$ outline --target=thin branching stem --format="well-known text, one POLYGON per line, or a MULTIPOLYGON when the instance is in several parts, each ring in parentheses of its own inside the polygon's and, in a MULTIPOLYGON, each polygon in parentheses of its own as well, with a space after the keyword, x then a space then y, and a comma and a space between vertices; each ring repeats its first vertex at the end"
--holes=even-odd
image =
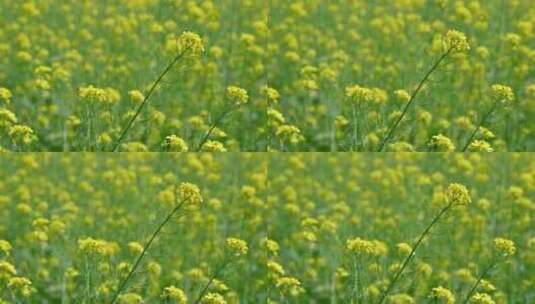
POLYGON ((488 273, 496 264, 496 262, 493 262, 489 264, 489 265, 482 273, 472 287, 468 293, 465 299, 462 303, 462 304, 466 304, 471 298, 477 288, 482 280, 486 277, 488 273))
POLYGON ((423 87, 429 78, 432 73, 437 69, 440 64, 445 58, 451 54, 452 50, 451 48, 445 52, 435 63, 419 83, 416 89, 412 94, 409 100, 405 106, 401 114, 390 128, 386 135, 381 142, 378 151, 381 152, 392 136, 394 132, 408 111, 410 107, 414 102, 416 97, 423 87))
POLYGON ((159 235, 162 229, 173 217, 181 208, 187 200, 189 198, 185 198, 175 207, 173 209, 159 225, 151 236, 149 240, 144 247, 143 250, 137 259, 134 265, 128 274, 122 282, 121 282, 110 303, 113 304, 115 303, 120 294, 126 286, 127 282, 130 280, 138 266, 156 237, 159 235))
POLYGON ((378 303, 378 304, 382 304, 384 302, 403 272, 406 268, 414 256, 416 251, 418 247, 434 225, 435 225, 449 208, 454 204, 450 203, 442 209, 434 218, 420 235, 417 241, 413 245, 410 253, 405 259, 400 269, 396 273, 392 280, 389 283, 388 287, 383 293, 378 303))
POLYGON ((462 152, 465 152, 468 148, 474 138, 481 127, 485 124, 488 119, 496 109, 498 106, 498 102, 495 102, 489 111, 483 116, 474 130, 471 134, 466 143, 462 149, 462 152))
POLYGON ((207 283, 203 288, 199 294, 199 295, 194 303, 195 304, 201 303, 200 302, 211 285, 216 278, 216 277, 220 275, 223 270, 229 265, 231 260, 226 260, 226 261, 222 263, 220 267, 216 269, 216 270, 212 275, 207 283))
POLYGON ((125 126, 121 132, 117 140, 116 140, 112 149, 112 153, 116 151, 129 130, 132 127, 133 123, 137 118, 143 109, 148 103, 149 100, 153 93, 156 89, 159 84, 169 72, 178 62, 186 53, 188 50, 186 49, 178 54, 167 66, 152 85, 145 96, 142 102, 138 107, 135 113, 125 126))
POLYGON ((225 118, 228 114, 234 110, 234 109, 233 105, 221 113, 219 117, 217 117, 213 124, 210 127, 204 136, 201 140, 196 150, 195 149, 196 152, 200 151, 211 135, 211 134, 215 129, 225 118))

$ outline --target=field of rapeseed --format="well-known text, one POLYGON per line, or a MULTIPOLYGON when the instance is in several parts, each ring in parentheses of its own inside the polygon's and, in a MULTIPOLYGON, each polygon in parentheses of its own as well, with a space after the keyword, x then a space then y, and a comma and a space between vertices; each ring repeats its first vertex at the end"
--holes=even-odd
POLYGON ((22 156, 5 156, 0 161, 0 303, 112 303, 120 286, 124 286, 114 302, 120 304, 159 303, 196 303, 211 304, 238 303, 264 303, 267 293, 265 274, 266 256, 264 248, 267 220, 262 214, 265 210, 264 198, 267 173, 263 156, 232 154, 223 158, 208 154, 179 154, 175 155, 133 154, 121 157, 90 154, 31 154, 22 156), (143 256, 143 252, 157 228, 171 214, 169 220, 157 234, 143 256))
POLYGON ((387 154, 315 154, 274 155, 269 161, 268 195, 269 215, 268 238, 278 245, 269 248, 268 281, 273 288, 270 297, 278 303, 384 303, 401 304, 424 303, 535 303, 535 158, 527 154, 421 154, 409 153, 387 154))
POLYGON ((0 3, 0 147, 4 150, 29 151, 421 151, 535 151, 535 6, 531 0, 409 0, 379 1, 197 0, 27 1, 5 0, 0 3))
POLYGON ((0 304, 250 304, 535 304, 535 152, 535 112, 535 0, 0 0, 0 304))
POLYGON ((2 157, 0 168, 0 303, 195 303, 210 304, 243 303, 367 303, 373 304, 450 303, 490 304, 534 303, 535 287, 535 158, 527 154, 339 154, 233 154, 131 154, 120 157, 92 154, 32 154, 2 157))
POLYGON ((265 97, 266 69, 267 8, 264 1, 244 0, 207 1, 155 0, 66 1, 58 0, 28 1, 4 0, 0 2, 0 149, 21 151, 204 151, 267 150, 265 97))
POLYGON ((532 0, 453 0, 303 1, 271 0, 270 4, 268 84, 272 89, 268 112, 271 149, 285 151, 529 151, 535 150, 535 7, 532 0))

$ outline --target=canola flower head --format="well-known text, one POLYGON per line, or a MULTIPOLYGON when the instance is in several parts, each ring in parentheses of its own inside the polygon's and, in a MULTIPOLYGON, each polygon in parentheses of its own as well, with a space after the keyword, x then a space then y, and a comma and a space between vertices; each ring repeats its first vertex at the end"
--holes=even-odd
POLYGON ((197 185, 188 182, 184 182, 179 185, 178 193, 179 192, 181 202, 182 201, 184 201, 192 205, 198 205, 202 204, 203 200, 200 189, 197 185))
POLYGON ((440 303, 449 304, 454 304, 455 302, 455 297, 453 293, 448 289, 441 286, 433 288, 432 288, 431 292, 429 295, 429 299, 439 300, 442 302, 440 303))
POLYGON ((87 86, 79 88, 78 95, 80 99, 85 102, 92 103, 107 105, 115 104, 120 101, 121 97, 119 92, 112 88, 98 88, 92 85, 87 86))
POLYGON ((472 152, 494 152, 494 150, 491 145, 487 141, 483 140, 475 140, 471 142, 467 148, 467 151, 472 152))
POLYGON ((0 260, 0 280, 12 277, 17 275, 17 271, 15 267, 10 263, 4 260, 0 260))
POLYGON ((414 298, 409 295, 404 293, 399 293, 401 294, 396 294, 389 297, 389 303, 396 304, 416 304, 414 298))
POLYGON ((285 124, 277 127, 276 132, 275 131, 276 136, 284 140, 288 141, 292 144, 296 144, 304 140, 304 136, 301 134, 301 130, 297 127, 293 125, 285 124))
POLYGON ((275 241, 270 239, 265 239, 264 244, 267 250, 270 254, 277 255, 280 249, 280 248, 279 244, 275 241))
POLYGON ((469 303, 474 304, 495 304, 495 302, 489 294, 485 293, 481 293, 477 292, 471 298, 469 303))
POLYGON ((451 152, 455 151, 455 146, 452 140, 449 138, 441 134, 436 135, 432 136, 431 140, 428 145, 433 151, 446 152, 451 152))
POLYGON ((408 256, 412 251, 412 246, 406 243, 400 243, 396 245, 397 249, 398 249, 398 253, 402 256, 408 256))
POLYGON ((2 101, 7 104, 9 104, 13 95, 12 94, 10 90, 6 88, 2 87, 0 87, 0 101, 2 101))
POLYGON ((504 85, 499 84, 495 84, 491 86, 491 97, 495 100, 502 103, 507 104, 513 102, 515 98, 515 96, 511 87, 504 85))
POLYGON ((374 93, 373 90, 363 87, 359 85, 355 85, 351 86, 347 86, 345 90, 345 94, 348 99, 353 102, 370 102, 373 98, 374 93))
POLYGON ((402 103, 407 103, 410 99, 411 97, 409 93, 405 90, 396 90, 395 92, 394 90, 394 95, 397 101, 401 102, 402 103))
POLYGON ((173 152, 187 152, 188 150, 188 146, 185 140, 175 135, 168 135, 170 136, 166 136, 162 146, 165 150, 173 152))
POLYGON ((247 103, 249 98, 248 94, 246 90, 236 86, 230 86, 228 87, 227 88, 227 95, 232 102, 236 105, 238 106, 247 103))
POLYGON ((31 294, 35 292, 34 288, 32 287, 32 283, 28 278, 22 277, 13 277, 8 280, 7 287, 13 292, 19 294, 23 297, 28 298, 31 294))
POLYGON ((219 293, 215 293, 209 292, 211 293, 207 293, 202 299, 201 303, 204 304, 227 304, 227 302, 224 297, 220 294, 219 293))
POLYGON ((8 133, 14 143, 19 144, 28 144, 32 142, 35 138, 33 129, 31 127, 24 125, 14 125, 9 128, 9 129, 8 133))
POLYGON ((457 183, 452 183, 448 185, 446 192, 446 197, 448 200, 448 202, 454 205, 467 205, 471 203, 471 198, 468 190, 464 185, 457 183))
POLYGON ((268 101, 273 103, 276 104, 278 103, 281 96, 279 92, 274 88, 266 86, 262 88, 263 95, 264 93, 268 100, 268 101))
POLYGON ((284 267, 278 263, 272 260, 269 260, 267 263, 268 274, 272 277, 278 278, 279 277, 283 276, 285 273, 284 267))
POLYGON ((139 242, 129 242, 127 246, 129 251, 133 254, 136 255, 137 255, 141 254, 144 248, 139 242))
POLYGON ((516 247, 513 241, 508 239, 498 237, 493 240, 493 248, 494 250, 499 256, 504 257, 508 257, 513 256, 516 252, 516 247))
POLYGON ((160 297, 162 300, 167 301, 170 303, 182 304, 186 304, 188 299, 184 291, 181 289, 173 285, 167 287, 165 287, 160 297))
POLYGON ((12 247, 10 243, 6 240, 0 240, 0 252, 4 254, 5 256, 9 256, 12 249, 12 247))
POLYGON ((227 150, 221 142, 214 140, 207 140, 203 145, 201 150, 207 152, 227 152, 227 150))
POLYGON ((231 237, 226 239, 226 245, 228 249, 232 255, 237 257, 241 256, 246 255, 248 251, 248 247, 247 243, 243 240, 236 238, 231 237))
POLYGON ((78 249, 82 252, 88 255, 101 256, 110 256, 114 254, 118 250, 115 245, 106 241, 99 239, 94 239, 89 237, 87 238, 78 240, 78 249))
POLYGON ((143 297, 138 294, 134 293, 126 293, 121 295, 120 295, 117 302, 121 304, 139 304, 143 303, 143 297))
POLYGON ((453 52, 465 52, 470 50, 470 46, 468 42, 465 34, 459 31, 455 30, 449 30, 446 34, 444 38, 444 46, 446 50, 450 50, 453 52))
POLYGON ((373 254, 375 249, 374 247, 374 243, 370 241, 357 237, 358 238, 348 239, 346 242, 346 250, 350 253, 360 255, 371 255, 373 254))
POLYGON ((0 127, 5 126, 9 126, 18 122, 18 120, 15 114, 9 110, 4 108, 0 108, 0 127))
POLYGON ((276 286, 282 294, 295 297, 304 292, 304 290, 301 283, 297 278, 291 277, 281 277, 277 279, 275 284, 276 286))
POLYGON ((191 55, 197 56, 201 54, 205 51, 203 42, 201 38, 198 34, 192 32, 186 31, 181 34, 178 40, 178 49, 180 53, 188 53, 191 55))
POLYGON ((129 99, 135 104, 139 104, 143 102, 145 98, 144 94, 141 91, 137 90, 132 90, 128 92, 129 99))

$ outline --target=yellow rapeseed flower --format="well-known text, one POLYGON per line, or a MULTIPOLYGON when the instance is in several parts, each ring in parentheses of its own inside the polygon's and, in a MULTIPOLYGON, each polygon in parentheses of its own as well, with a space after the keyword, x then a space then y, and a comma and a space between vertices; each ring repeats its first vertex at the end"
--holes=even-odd
POLYGON ((501 256, 504 257, 508 257, 514 255, 516 251, 516 248, 514 242, 510 240, 503 238, 495 238, 493 241, 493 247, 496 253, 501 256))
POLYGON ((198 186, 194 184, 186 182, 182 183, 181 183, 179 187, 179 191, 180 199, 189 203, 190 204, 195 205, 199 205, 203 202, 203 198, 201 194, 201 192, 198 186))
POLYGON ((428 145, 433 151, 446 152, 451 152, 455 151, 455 146, 450 138, 447 137, 441 134, 437 134, 439 135, 434 135, 428 145))
POLYGON ((165 150, 173 152, 187 152, 188 150, 188 146, 186 142, 181 138, 175 135, 169 135, 171 136, 166 136, 163 144, 162 145, 165 150))
POLYGON ((226 245, 229 250, 231 254, 237 257, 239 256, 246 255, 248 251, 248 247, 246 242, 243 240, 236 238, 232 238, 232 237, 226 239, 226 245))
POLYGON ((451 291, 441 286, 432 289, 431 294, 430 292, 429 298, 441 301, 441 303, 448 304, 454 304, 455 302, 455 297, 451 291))
POLYGON ((451 30, 446 33, 446 34, 444 38, 444 45, 446 50, 450 50, 454 52, 465 52, 469 50, 470 50, 470 46, 464 33, 455 30, 451 30))
POLYGON ((11 91, 6 88, 2 87, 0 87, 0 101, 2 101, 7 104, 9 104, 12 97, 12 95, 11 91))
POLYGON ((512 88, 508 86, 497 84, 491 86, 491 95, 493 99, 499 102, 505 103, 509 103, 513 101, 515 96, 514 95, 512 88))
POLYGON ((204 52, 204 47, 203 42, 201 38, 198 34, 190 32, 183 32, 178 40, 178 49, 180 53, 184 52, 188 53, 192 55, 199 55, 204 52))
POLYGON ((171 286, 165 287, 160 297, 163 300, 168 302, 169 303, 182 304, 186 304, 188 299, 184 291, 183 290, 172 285, 171 286))
POLYGON ((241 105, 247 103, 249 97, 247 91, 239 87, 235 86, 230 86, 228 87, 227 88, 227 95, 232 102, 236 105, 241 105))
POLYGON ((471 202, 471 198, 469 194, 468 190, 464 185, 457 183, 453 183, 448 186, 448 187, 446 191, 446 196, 449 202, 454 205, 467 205, 471 202))

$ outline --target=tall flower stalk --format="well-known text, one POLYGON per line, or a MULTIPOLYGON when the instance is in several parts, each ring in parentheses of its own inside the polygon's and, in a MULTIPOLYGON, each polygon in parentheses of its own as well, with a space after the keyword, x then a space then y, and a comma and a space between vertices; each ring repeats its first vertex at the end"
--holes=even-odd
POLYGON ((117 150, 136 119, 148 103, 150 98, 158 86, 163 80, 164 78, 179 61, 187 55, 197 56, 201 54, 204 50, 201 38, 196 34, 189 32, 185 32, 178 38, 178 53, 174 58, 159 75, 158 77, 150 87, 142 101, 137 108, 135 113, 129 120, 122 130, 119 136, 115 142, 112 149, 113 153, 117 150))
POLYGON ((411 247, 411 251, 405 259, 402 265, 389 283, 386 289, 382 294, 378 304, 383 304, 406 268, 414 257, 416 251, 424 239, 435 225, 436 225, 446 212, 454 206, 462 206, 467 205, 472 201, 466 187, 460 184, 454 183, 449 185, 446 192, 446 196, 448 201, 447 205, 440 210, 440 211, 427 226, 420 235, 416 242, 411 247))
POLYGON ((226 108, 214 121, 200 141, 196 151, 197 152, 201 150, 210 137, 215 128, 220 125, 227 116, 232 112, 238 109, 242 105, 247 103, 249 98, 247 91, 241 88, 234 86, 229 86, 227 89, 227 93, 226 95, 231 102, 226 108))
POLYGON ((471 288, 462 304, 468 303, 474 295, 477 288, 482 281, 484 279, 490 274, 491 270, 495 267, 501 262, 514 255, 516 251, 516 247, 513 241, 507 239, 501 238, 495 238, 493 242, 493 248, 494 254, 492 260, 489 264, 483 271, 471 288))
POLYGON ((505 106, 510 103, 514 100, 514 94, 511 88, 503 85, 494 84, 496 85, 491 86, 491 93, 492 105, 488 111, 482 116, 476 127, 469 137, 462 149, 464 153, 469 147, 477 133, 492 115, 501 105, 505 106))
POLYGON ((438 69, 439 66, 450 54, 468 51, 470 47, 464 34, 460 32, 451 30, 447 32, 444 41, 444 45, 445 51, 433 65, 429 71, 425 75, 419 83, 417 87, 404 107, 401 113, 394 122, 387 132, 380 144, 378 150, 381 153, 393 135, 395 131, 407 113, 412 104, 415 102, 417 96, 434 71, 438 69))
POLYGON ((194 304, 200 303, 207 292, 209 288, 217 277, 222 274, 225 269, 236 259, 247 254, 248 250, 248 246, 246 241, 240 239, 234 238, 226 238, 226 249, 225 256, 223 260, 210 277, 208 281, 201 290, 194 304))
POLYGON ((143 249, 127 276, 122 280, 110 303, 115 304, 121 293, 125 288, 128 282, 133 276, 136 270, 139 266, 143 258, 146 254, 155 239, 160 233, 163 228, 184 206, 189 205, 195 206, 201 204, 203 200, 199 188, 195 185, 188 183, 182 183, 178 188, 178 192, 180 200, 176 205, 169 213, 152 234, 148 241, 143 248, 143 249))

